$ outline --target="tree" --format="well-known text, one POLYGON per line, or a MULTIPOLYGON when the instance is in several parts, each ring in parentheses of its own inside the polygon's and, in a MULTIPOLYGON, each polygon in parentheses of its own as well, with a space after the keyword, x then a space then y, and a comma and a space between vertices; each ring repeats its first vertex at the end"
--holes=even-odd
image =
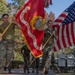
POLYGON ((18 9, 20 9, 24 4, 26 0, 10 0, 14 2, 12 3, 17 6, 18 9))
POLYGON ((74 47, 71 52, 75 57, 75 47, 74 47))
POLYGON ((0 0, 0 2, 6 4, 6 0, 0 0))
POLYGON ((7 4, 2 0, 0 2, 0 18, 2 14, 7 13, 9 12, 9 8, 7 8, 7 4))
POLYGON ((66 50, 62 53, 67 54, 71 53, 72 49, 69 47, 64 49, 66 50))

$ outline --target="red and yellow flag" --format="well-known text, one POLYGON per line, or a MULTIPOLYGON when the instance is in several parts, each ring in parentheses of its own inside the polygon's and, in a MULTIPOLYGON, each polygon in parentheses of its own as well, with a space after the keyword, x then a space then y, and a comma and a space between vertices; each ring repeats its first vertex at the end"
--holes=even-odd
POLYGON ((22 29, 23 35, 24 33, 25 41, 26 43, 31 52, 35 58, 37 58, 41 56, 42 56, 43 53, 41 49, 40 51, 40 46, 41 46, 44 34, 44 31, 40 31, 35 28, 35 26, 36 20, 40 18, 40 17, 44 18, 44 13, 45 15, 44 10, 44 1, 42 0, 28 0, 28 1, 16 15, 16 20, 20 25, 22 29))

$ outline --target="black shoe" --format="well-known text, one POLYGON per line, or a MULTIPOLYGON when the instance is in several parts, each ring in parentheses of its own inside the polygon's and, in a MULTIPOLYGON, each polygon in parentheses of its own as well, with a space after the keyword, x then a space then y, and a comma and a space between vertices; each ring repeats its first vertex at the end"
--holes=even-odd
POLYGON ((36 75, 37 74, 40 72, 36 71, 36 75))
POLYGON ((30 71, 27 71, 27 73, 30 73, 30 71))
POLYGON ((48 70, 45 70, 44 74, 48 74, 48 70))
POLYGON ((6 69, 8 68, 4 67, 4 71, 8 70, 6 69))
POLYGON ((24 70, 24 73, 26 73, 26 70, 24 70))
POLYGON ((7 67, 9 73, 11 74, 12 72, 11 71, 11 67, 9 67, 11 66, 7 67))
POLYGON ((31 72, 34 73, 34 70, 31 72))
POLYGON ((9 70, 9 74, 12 74, 11 70, 10 72, 9 70))
POLYGON ((36 74, 40 73, 39 72, 38 68, 36 71, 36 74))

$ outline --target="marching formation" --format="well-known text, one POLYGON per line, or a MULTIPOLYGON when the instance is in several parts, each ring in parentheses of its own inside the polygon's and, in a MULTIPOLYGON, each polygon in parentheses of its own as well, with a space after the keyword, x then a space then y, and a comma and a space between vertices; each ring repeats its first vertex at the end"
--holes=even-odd
MULTIPOLYGON (((32 73, 34 73, 36 68, 36 73, 38 74, 40 69, 42 74, 44 75, 44 73, 48 73, 48 71, 50 67, 50 57, 51 57, 51 52, 53 52, 52 48, 53 49, 53 46, 54 46, 53 40, 54 41, 54 38, 57 39, 56 32, 55 32, 55 29, 52 28, 52 23, 53 23, 51 20, 48 20, 48 22, 44 25, 45 26, 43 30, 45 30, 45 34, 43 39, 43 42, 41 47, 43 51, 42 62, 40 66, 40 59, 39 58, 34 58, 34 56, 33 55, 30 56, 30 50, 27 48, 27 46, 25 45, 21 48, 21 52, 23 54, 23 57, 24 57, 24 63, 25 65, 24 65, 24 73, 30 73, 29 68, 30 68, 30 66, 32 65, 32 73), (30 59, 34 60, 33 62, 31 61, 32 63, 29 65, 29 61, 30 61, 30 59), (45 44, 47 42, 47 44, 45 44), (47 40, 48 40, 48 43, 47 40), (48 40, 49 39, 49 40, 48 40), (35 59, 35 60, 34 59, 35 59), (35 64, 35 65, 34 65, 35 64)), ((9 15, 8 14, 3 14, 2 18, 3 18, 4 23, 2 25, 0 25, 0 31, 1 33, 0 33, 0 50, 2 51, 0 52, 0 60, 1 60, 1 64, 0 64, 0 71, 2 74, 3 70, 7 70, 8 69, 9 73, 11 73, 11 61, 14 60, 14 29, 15 29, 15 26, 16 24, 12 23, 13 24, 9 23, 8 18, 9 18, 9 15), (10 27, 7 29, 8 26, 10 27), (9 26, 11 24, 11 26, 9 26), (7 29, 7 30, 6 29, 7 29), (12 30, 12 31, 11 30, 12 30), (5 31, 6 31, 6 32, 5 31), (11 31, 11 32, 10 32, 11 31), (4 33, 5 32, 5 33, 4 33), (4 33, 4 34, 3 34, 4 33)), ((41 20, 41 23, 39 19, 37 22, 40 22, 41 26, 43 25, 42 23, 43 20, 41 20)))
POLYGON ((9 22, 9 14, 3 14, 1 20, 2 18, 3 23, 0 26, 0 73, 4 73, 4 71, 8 70, 8 73, 13 73, 11 72, 12 68, 12 62, 14 59, 14 47, 15 39, 14 41, 15 35, 15 28, 16 26, 21 30, 24 37, 24 41, 20 43, 23 43, 23 46, 21 47, 21 51, 20 51, 23 56, 24 62, 23 70, 25 74, 28 73, 29 75, 30 71, 30 68, 32 68, 32 71, 30 72, 38 74, 41 73, 41 75, 44 75, 49 73, 50 69, 53 70, 55 66, 58 72, 60 72, 55 63, 54 51, 56 51, 56 49, 61 49, 65 46, 66 47, 70 47, 69 43, 73 45, 70 46, 73 46, 75 45, 75 24, 73 22, 75 21, 75 18, 73 16, 75 13, 73 13, 71 12, 75 11, 75 2, 66 10, 65 10, 63 14, 62 14, 54 21, 49 17, 51 16, 47 14, 44 8, 48 8, 50 4, 51 6, 52 4, 52 0, 28 0, 28 1, 16 14, 15 12, 15 17, 14 17, 12 22, 9 22), (69 35, 71 37, 68 38, 68 40, 66 36, 68 35, 67 33, 71 33, 71 32, 68 31, 67 27, 70 28, 70 27, 72 28, 72 36, 69 35), (64 42, 61 40, 60 35, 64 37, 66 38, 63 39, 64 40, 64 42), (69 21, 67 20, 69 17, 71 20, 72 21, 67 22, 69 21), (66 25, 69 23, 72 23, 70 26, 66 25), (64 34, 63 33, 63 32, 66 32, 64 34), (71 18, 72 17, 73 17, 72 20, 71 18), (63 19, 60 18, 62 17, 63 19), (64 45, 61 44, 63 43, 64 45), (70 14, 72 13, 72 15, 70 14), (67 18, 66 20, 65 18, 67 18), (61 31, 62 29, 63 31, 61 31), (63 17, 64 15, 64 18, 63 17), (65 20, 67 21, 64 21, 65 20))

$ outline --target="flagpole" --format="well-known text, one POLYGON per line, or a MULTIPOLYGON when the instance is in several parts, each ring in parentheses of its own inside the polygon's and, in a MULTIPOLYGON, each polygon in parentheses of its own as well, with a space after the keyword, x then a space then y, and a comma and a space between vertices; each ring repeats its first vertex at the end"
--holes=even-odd
POLYGON ((53 33, 48 39, 43 46, 43 49, 45 47, 53 35, 53 33))
POLYGON ((11 22, 1 35, 3 36, 10 26, 11 26, 12 22, 11 22))
POLYGON ((29 65, 29 68, 33 62, 34 62, 36 58, 34 58, 29 65))

